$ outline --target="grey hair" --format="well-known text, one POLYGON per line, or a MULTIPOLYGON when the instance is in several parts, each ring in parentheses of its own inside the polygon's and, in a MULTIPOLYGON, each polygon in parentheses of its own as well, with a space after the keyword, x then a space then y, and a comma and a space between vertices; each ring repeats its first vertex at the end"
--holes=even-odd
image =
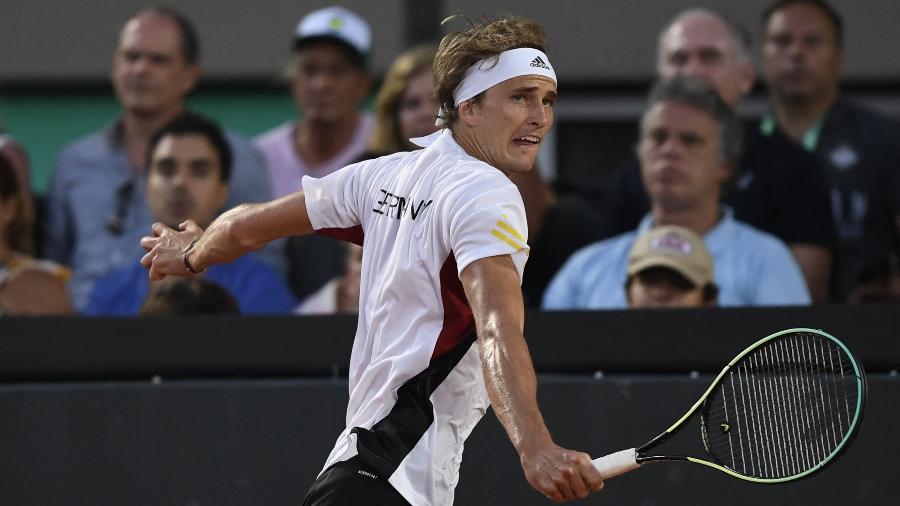
POLYGON ((697 77, 677 76, 670 79, 657 81, 651 90, 646 110, 641 119, 640 127, 642 140, 645 134, 645 123, 647 115, 654 105, 665 102, 676 102, 686 105, 704 112, 713 118, 719 127, 720 147, 720 158, 722 162, 732 167, 736 167, 741 154, 742 144, 742 126, 735 112, 725 103, 714 89, 704 79, 697 77))
POLYGON ((661 50, 664 38, 674 25, 689 15, 695 15, 699 14, 709 16, 717 19, 723 23, 730 34, 737 58, 740 63, 752 63, 752 38, 749 31, 730 17, 714 9, 707 8, 693 7, 682 11, 669 21, 660 32, 658 38, 657 60, 661 60, 662 54, 661 50))

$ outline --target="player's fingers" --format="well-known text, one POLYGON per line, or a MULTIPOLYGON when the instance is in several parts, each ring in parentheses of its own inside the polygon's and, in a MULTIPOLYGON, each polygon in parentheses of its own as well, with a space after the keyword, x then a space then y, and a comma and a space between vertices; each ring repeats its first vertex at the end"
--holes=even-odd
POLYGON ((551 483, 546 487, 541 490, 544 495, 551 500, 557 503, 561 503, 565 501, 563 494, 557 489, 558 488, 551 483))
POLYGON ((573 467, 573 473, 568 479, 568 483, 572 491, 577 498, 586 498, 589 494, 591 490, 589 488, 587 483, 585 482, 579 469, 573 467))
POLYGON ((159 264, 153 262, 150 267, 149 274, 149 279, 152 281, 159 281, 165 278, 164 274, 160 272, 159 264))
POLYGON ((580 473, 580 475, 589 492, 596 492, 602 489, 604 485, 604 479, 603 477, 593 464, 589 455, 581 453, 576 460, 580 473))
POLYGON ((574 491, 570 482, 571 476, 566 476, 562 473, 561 473, 554 477, 554 484, 557 491, 564 501, 570 501, 579 497, 574 491))
POLYGON ((165 225, 159 222, 156 222, 151 226, 151 230, 154 237, 158 237, 162 235, 164 231, 168 229, 165 225))
POLYGON ((140 244, 143 249, 148 252, 154 248, 158 241, 158 237, 145 236, 140 239, 140 244))
POLYGON ((578 455, 574 452, 565 452, 557 463, 555 471, 553 474, 553 480, 558 489, 566 500, 573 500, 577 498, 583 498, 588 496, 589 492, 586 485, 581 476, 581 470, 578 464, 578 455))
POLYGON ((543 474, 538 474, 538 475, 527 478, 533 488, 546 497, 551 500, 558 503, 563 502, 564 498, 557 488, 550 476, 543 474))
POLYGON ((198 232, 202 232, 202 229, 192 220, 187 220, 179 224, 179 230, 184 231, 198 232))
POLYGON ((151 247, 151 251, 149 251, 141 258, 140 262, 143 267, 149 269, 152 265, 153 261, 155 257, 155 252, 153 252, 151 247))

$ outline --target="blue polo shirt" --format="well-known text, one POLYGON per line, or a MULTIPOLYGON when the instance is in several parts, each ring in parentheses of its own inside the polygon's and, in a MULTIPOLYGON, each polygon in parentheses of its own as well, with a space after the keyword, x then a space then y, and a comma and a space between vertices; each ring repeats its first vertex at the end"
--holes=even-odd
MULTIPOLYGON (((725 208, 720 222, 703 237, 714 261, 714 279, 719 288, 719 306, 805 305, 810 303, 810 297, 801 271, 787 247, 779 239, 734 219, 732 210, 725 208)), ((588 246, 574 253, 551 282, 544 295, 542 308, 547 309, 618 309, 627 307, 625 289, 628 255, 637 236, 652 227, 652 215, 646 215, 636 230, 588 246)))
MULTIPOLYGON (((222 286, 236 299, 241 314, 287 314, 296 306, 296 301, 281 276, 272 268, 251 256, 245 255, 230 263, 211 266, 204 275, 206 279, 222 286)), ((83 314, 94 316, 126 316, 137 315, 149 291, 149 282, 148 271, 137 261, 101 277, 95 284, 83 314)))

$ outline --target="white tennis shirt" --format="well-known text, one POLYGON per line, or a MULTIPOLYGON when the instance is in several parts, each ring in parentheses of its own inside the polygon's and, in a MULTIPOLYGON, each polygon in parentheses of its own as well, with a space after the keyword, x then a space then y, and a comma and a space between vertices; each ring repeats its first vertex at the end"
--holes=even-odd
POLYGON ((446 129, 436 142, 422 150, 388 156, 351 165, 319 180, 304 176, 302 183, 308 213, 315 232, 363 244, 363 253, 358 326, 351 357, 349 376, 350 395, 346 425, 324 467, 360 454, 414 506, 452 505, 465 440, 489 406, 474 330, 474 321, 458 275, 476 259, 510 254, 521 277, 528 254, 527 225, 523 203, 517 188, 501 171, 467 154, 446 129))

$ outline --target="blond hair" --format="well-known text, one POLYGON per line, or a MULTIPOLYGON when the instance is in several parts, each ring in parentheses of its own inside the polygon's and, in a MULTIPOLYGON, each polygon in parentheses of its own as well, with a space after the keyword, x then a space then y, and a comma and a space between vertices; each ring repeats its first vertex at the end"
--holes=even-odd
MULTIPOLYGON (((508 50, 522 48, 531 48, 547 52, 547 39, 544 30, 537 22, 518 17, 511 16, 497 19, 492 21, 470 22, 470 27, 463 31, 450 33, 441 40, 434 62, 434 79, 438 103, 440 107, 440 116, 448 127, 452 128, 458 116, 454 101, 454 92, 463 79, 467 70, 478 61, 496 57, 508 50)), ((471 100, 480 101, 480 95, 471 100)), ((446 18, 444 23, 456 17, 446 18)))
POLYGON ((400 54, 394 61, 385 76, 383 84, 376 97, 376 123, 370 141, 369 146, 372 151, 378 153, 394 153, 410 148, 402 137, 399 122, 399 106, 403 95, 411 80, 426 70, 431 71, 436 49, 433 45, 420 45, 407 50, 400 54))

